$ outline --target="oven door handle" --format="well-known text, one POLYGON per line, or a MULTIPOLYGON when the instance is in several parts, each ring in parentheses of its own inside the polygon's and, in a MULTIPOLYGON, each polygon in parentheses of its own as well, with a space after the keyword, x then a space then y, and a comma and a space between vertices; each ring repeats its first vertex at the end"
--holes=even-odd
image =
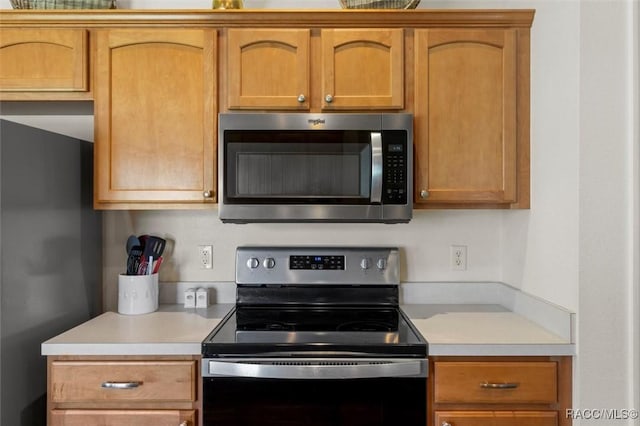
POLYGON ((382 142, 382 134, 379 132, 371 132, 370 137, 371 135, 371 186, 370 203, 380 203, 382 198, 383 161, 382 142))
POLYGON ((205 359, 203 377, 233 377, 279 379, 347 379, 397 377, 427 377, 427 360, 405 360, 399 361, 377 360, 361 361, 339 360, 284 360, 280 361, 270 360, 258 360, 254 361, 244 360, 228 361, 205 359))

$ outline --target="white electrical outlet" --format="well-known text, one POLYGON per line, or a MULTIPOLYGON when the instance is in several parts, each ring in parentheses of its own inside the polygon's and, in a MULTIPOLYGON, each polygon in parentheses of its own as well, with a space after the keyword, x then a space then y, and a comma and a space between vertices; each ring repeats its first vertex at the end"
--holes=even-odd
POLYGON ((450 252, 451 270, 462 271, 467 269, 467 245, 452 245, 450 248, 450 252))
POLYGON ((212 269, 212 245, 198 245, 199 262, 201 269, 212 269))

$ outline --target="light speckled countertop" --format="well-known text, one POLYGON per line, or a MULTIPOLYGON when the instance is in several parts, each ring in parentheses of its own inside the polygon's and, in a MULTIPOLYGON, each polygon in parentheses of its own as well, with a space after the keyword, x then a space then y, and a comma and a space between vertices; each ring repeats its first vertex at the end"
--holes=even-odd
MULTIPOLYGON (((185 309, 180 305, 161 305, 159 311, 150 314, 130 316, 109 312, 103 314, 47 341, 42 344, 42 355, 198 355, 201 351, 201 343, 231 308, 231 304, 212 305, 207 309, 185 309)), ((402 305, 403 311, 409 316, 416 327, 429 343, 429 355, 494 356, 573 355, 576 349, 571 342, 553 333, 530 320, 499 305, 444 304, 430 305, 402 305)))
POLYGON ((428 353, 432 356, 461 355, 469 356, 516 355, 528 356, 545 355, 574 355, 575 347, 570 341, 555 334, 532 321, 499 305, 464 305, 458 304, 440 305, 402 305, 403 309, 416 327, 429 343, 428 353))
POLYGON ((201 351, 201 343, 232 307, 232 304, 213 305, 206 309, 186 309, 179 305, 160 305, 159 311, 141 315, 124 315, 113 312, 107 312, 44 342, 41 348, 42 355, 199 355, 201 351))

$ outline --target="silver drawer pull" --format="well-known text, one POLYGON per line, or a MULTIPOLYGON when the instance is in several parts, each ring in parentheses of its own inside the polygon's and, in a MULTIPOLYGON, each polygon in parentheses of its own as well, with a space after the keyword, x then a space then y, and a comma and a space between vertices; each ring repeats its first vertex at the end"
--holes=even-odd
POLYGON ((485 382, 480 384, 480 387, 484 389, 514 389, 518 387, 520 385, 517 383, 493 383, 485 382))
POLYGON ((111 389, 132 389, 137 388, 143 384, 143 382, 136 381, 126 382, 111 382, 107 381, 109 382, 103 382, 101 385, 102 388, 111 389))

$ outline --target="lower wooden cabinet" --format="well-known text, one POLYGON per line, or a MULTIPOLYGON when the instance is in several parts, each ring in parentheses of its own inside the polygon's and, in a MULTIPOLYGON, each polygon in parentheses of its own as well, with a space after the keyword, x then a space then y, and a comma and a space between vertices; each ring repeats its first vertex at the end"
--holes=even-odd
POLYGON ((50 426, 85 426, 89 425, 98 426, 192 426, 196 425, 196 414, 194 410, 187 411, 171 410, 54 410, 51 414, 50 426))
POLYGON ((539 426, 558 426, 558 413, 554 411, 553 412, 537 411, 470 411, 439 411, 435 413, 435 424, 439 426, 539 426))
POLYGON ((122 356, 87 356, 81 357, 57 356, 48 358, 48 425, 53 426, 198 426, 202 403, 199 397, 199 386, 200 356, 122 356))
POLYGON ((570 357, 430 357, 430 368, 428 382, 428 426, 571 426, 571 419, 566 416, 567 409, 571 408, 572 370, 570 357))

